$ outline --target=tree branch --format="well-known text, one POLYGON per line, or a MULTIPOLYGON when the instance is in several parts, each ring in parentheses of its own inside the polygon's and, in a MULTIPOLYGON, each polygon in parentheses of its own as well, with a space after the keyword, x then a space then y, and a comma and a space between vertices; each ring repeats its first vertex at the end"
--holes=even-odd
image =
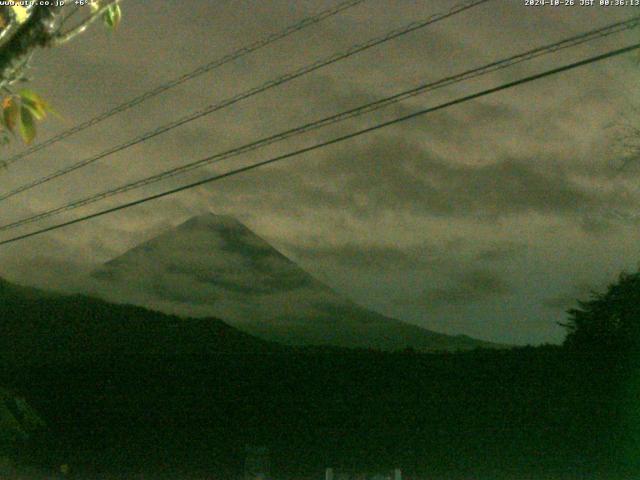
POLYGON ((25 8, 26 14, 26 18, 21 22, 12 7, 8 7, 6 6, 2 7, 3 14, 2 16, 6 24, 0 33, 0 47, 7 43, 17 31, 23 23, 27 21, 33 12, 34 4, 30 4, 25 8))
POLYGON ((52 45, 57 46, 66 43, 85 31, 89 26, 105 13, 108 9, 122 1, 123 0, 113 0, 100 8, 86 18, 79 24, 70 30, 64 33, 57 33, 52 40, 52 45))
POLYGON ((6 87, 16 81, 33 51, 38 47, 48 46, 55 33, 56 28, 56 21, 60 14, 62 8, 58 6, 37 6, 26 20, 5 43, 0 46, 0 88, 6 87))

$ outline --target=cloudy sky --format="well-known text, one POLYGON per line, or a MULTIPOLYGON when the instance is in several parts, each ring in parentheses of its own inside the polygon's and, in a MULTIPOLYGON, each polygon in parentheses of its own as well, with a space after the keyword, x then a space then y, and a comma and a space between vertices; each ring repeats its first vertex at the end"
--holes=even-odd
MULTIPOLYGON (((208 211, 233 215, 321 280, 361 304, 388 315, 445 333, 463 333, 487 340, 517 343, 561 342, 563 331, 556 324, 575 300, 604 287, 623 269, 635 269, 639 262, 640 164, 617 172, 628 152, 621 145, 626 126, 638 124, 639 55, 630 54, 479 99, 271 166, 0 248, 0 274, 20 282, 64 288, 73 284, 73 278, 191 216, 208 211)), ((523 0, 496 0, 256 96, 4 202, 2 224, 107 189, 396 92, 638 14, 640 7, 526 7, 523 0)), ((335 3, 322 0, 178 0, 156 1, 128 0, 123 3, 124 21, 115 34, 98 26, 64 47, 39 52, 34 61, 32 86, 55 106, 64 118, 48 120, 38 134, 42 140, 178 76, 335 3)), ((6 190, 75 162, 209 104, 215 103, 352 45, 458 4, 452 0, 368 0, 359 6, 183 85, 24 159, 1 172, 0 189, 6 190)), ((39 224, 43 226, 282 153, 402 114, 637 41, 638 30, 604 39, 409 100, 388 109, 251 153, 39 224)), ((6 150, 7 156, 23 148, 16 143, 6 150)), ((3 232, 3 238, 35 228, 3 232)))

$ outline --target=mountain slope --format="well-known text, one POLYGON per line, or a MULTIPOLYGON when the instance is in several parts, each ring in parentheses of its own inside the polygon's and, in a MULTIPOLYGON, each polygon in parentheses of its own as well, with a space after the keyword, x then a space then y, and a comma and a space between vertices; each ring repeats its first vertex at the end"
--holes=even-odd
POLYGON ((359 306, 324 285, 232 217, 207 214, 196 217, 136 247, 108 262, 92 274, 94 292, 108 299, 145 305, 167 312, 200 316, 209 315, 221 318, 242 330, 265 339, 297 345, 328 345, 356 348, 372 348, 392 350, 410 347, 421 350, 458 350, 493 345, 464 336, 452 336, 437 333, 387 317, 359 306))
POLYGON ((37 362, 43 359, 67 359, 104 354, 112 356, 133 354, 152 355, 176 355, 280 351, 282 347, 253 337, 231 327, 222 321, 214 318, 181 318, 130 305, 118 305, 82 295, 64 296, 15 285, 0 279, 0 361, 17 362, 37 362))

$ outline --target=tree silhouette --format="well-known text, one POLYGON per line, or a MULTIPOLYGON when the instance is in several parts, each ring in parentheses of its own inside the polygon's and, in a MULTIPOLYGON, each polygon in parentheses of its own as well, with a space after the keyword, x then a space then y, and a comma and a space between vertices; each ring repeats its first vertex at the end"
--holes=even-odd
POLYGON ((633 273, 621 273, 616 283, 609 285, 605 293, 592 293, 590 301, 578 301, 578 308, 571 309, 567 312, 569 316, 567 323, 562 324, 568 331, 564 346, 575 349, 617 352, 622 353, 629 353, 637 350, 640 345, 640 271, 633 273))

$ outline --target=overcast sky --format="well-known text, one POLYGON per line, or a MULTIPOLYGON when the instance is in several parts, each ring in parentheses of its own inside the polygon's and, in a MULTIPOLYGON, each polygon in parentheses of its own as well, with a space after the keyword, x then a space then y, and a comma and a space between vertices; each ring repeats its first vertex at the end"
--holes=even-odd
MULTIPOLYGON (((460 105, 275 165, 8 246, 0 247, 0 274, 23 283, 65 287, 78 275, 193 215, 208 211, 233 215, 325 283, 362 304, 385 314, 442 332, 459 333, 499 342, 534 343, 562 341, 564 309, 614 280, 622 269, 634 270, 639 262, 640 164, 617 174, 624 153, 619 145, 620 124, 638 122, 639 54, 616 58, 460 105)), ((383 96, 640 13, 640 7, 526 7, 523 0, 496 0, 328 67, 100 161, 89 167, 3 202, 3 223, 203 157, 383 96)), ((156 1, 128 0, 123 3, 124 20, 116 33, 97 27, 67 46, 39 52, 34 61, 32 88, 47 98, 64 117, 48 120, 39 133, 40 141, 181 74, 335 3, 321 0, 172 0, 156 1)), ((369 0, 359 6, 178 87, 131 110, 20 161, 0 173, 2 191, 75 162, 171 120, 406 23, 445 11, 458 3, 451 0, 369 0)), ((637 41, 638 30, 594 42, 410 100, 390 109, 308 135, 60 217, 66 219, 188 181, 317 142, 337 134, 637 41)), ((16 143, 5 154, 21 150, 16 143)))

